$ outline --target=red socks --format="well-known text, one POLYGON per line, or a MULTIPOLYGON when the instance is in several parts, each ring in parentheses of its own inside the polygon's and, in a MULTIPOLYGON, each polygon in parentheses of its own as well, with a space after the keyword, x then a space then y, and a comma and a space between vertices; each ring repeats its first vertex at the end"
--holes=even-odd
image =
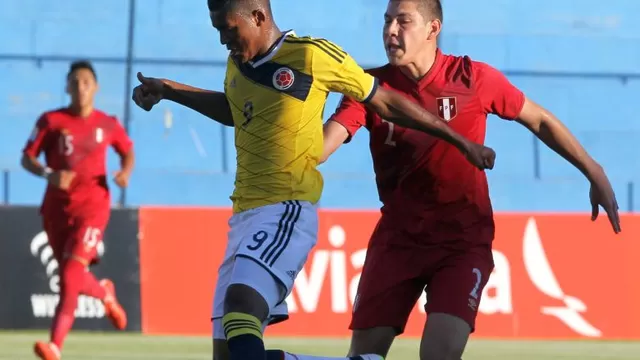
POLYGON ((61 275, 60 299, 56 311, 51 330, 51 341, 61 349, 65 338, 72 327, 74 320, 74 313, 77 306, 78 298, 83 285, 83 280, 85 269, 84 265, 78 261, 72 260, 66 260, 62 268, 61 275))
POLYGON ((83 294, 100 299, 104 299, 106 295, 105 289, 99 283, 99 282, 91 272, 87 271, 85 265, 79 261, 72 259, 65 260, 61 273, 61 280, 60 299, 56 311, 51 330, 51 341, 61 349, 65 338, 73 326, 74 318, 74 314, 77 307, 79 294, 83 294))
POLYGON ((82 294, 102 300, 106 297, 106 292, 94 275, 94 274, 89 271, 84 270, 84 279, 83 287, 80 294, 82 294))

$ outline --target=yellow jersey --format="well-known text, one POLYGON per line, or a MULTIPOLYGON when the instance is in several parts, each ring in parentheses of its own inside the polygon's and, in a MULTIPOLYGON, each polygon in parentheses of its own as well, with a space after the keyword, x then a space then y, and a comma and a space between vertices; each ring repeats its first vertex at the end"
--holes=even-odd
POLYGON ((338 92, 362 102, 369 101, 378 86, 375 78, 368 74, 342 49, 328 40, 296 36, 291 32, 286 32, 265 55, 246 63, 228 58, 224 90, 232 112, 235 130, 235 142, 237 165, 234 191, 231 197, 235 213, 262 206, 289 200, 299 200, 317 203, 323 190, 323 178, 317 167, 323 151, 323 110, 329 92, 338 92))

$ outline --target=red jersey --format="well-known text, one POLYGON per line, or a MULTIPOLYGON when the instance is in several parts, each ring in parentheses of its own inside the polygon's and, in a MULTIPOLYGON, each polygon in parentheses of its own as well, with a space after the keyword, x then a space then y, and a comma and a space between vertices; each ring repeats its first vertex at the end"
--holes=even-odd
POLYGON ((43 213, 57 213, 61 211, 72 213, 92 211, 102 211, 110 207, 110 199, 106 175, 106 159, 107 147, 111 145, 121 156, 129 152, 132 146, 132 142, 116 118, 95 109, 86 119, 72 114, 68 108, 64 108, 44 113, 39 119, 34 130, 23 151, 27 156, 38 157, 40 153, 44 152, 47 166, 54 170, 67 170, 74 171, 76 175, 67 191, 48 185, 42 206, 43 213))
MULTIPOLYGON (((421 241, 434 242, 468 240, 467 233, 478 238, 473 242, 492 242, 494 225, 486 175, 468 162, 458 149, 446 142, 419 131, 400 127, 386 121, 360 103, 345 97, 331 119, 343 125, 352 137, 362 125, 370 131, 370 146, 380 200, 383 204, 382 214, 396 226, 410 233, 420 234, 421 241)), ((419 81, 407 77, 396 67, 389 65, 367 71, 379 79, 381 86, 399 91, 448 123, 453 129, 473 142, 484 144, 487 114, 493 113, 505 119, 516 119, 524 104, 525 95, 510 83, 502 73, 486 64, 473 61, 467 57, 444 55, 438 49, 434 65, 429 72, 419 81)))

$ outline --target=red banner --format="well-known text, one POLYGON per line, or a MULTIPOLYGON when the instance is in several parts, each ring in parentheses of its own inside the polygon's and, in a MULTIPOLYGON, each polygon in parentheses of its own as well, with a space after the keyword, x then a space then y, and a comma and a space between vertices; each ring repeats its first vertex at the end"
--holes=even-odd
MULTIPOLYGON (((475 337, 532 338, 567 338, 640 339, 640 287, 636 278, 640 272, 640 242, 640 216, 622 216, 623 233, 615 236, 604 218, 592 224, 588 215, 499 214, 496 218, 497 231, 494 246, 495 269, 483 294, 475 337)), ((224 253, 229 210, 211 209, 173 209, 145 208, 141 211, 141 286, 143 329, 144 333, 210 334, 210 312, 217 267, 224 253)), ((369 237, 379 216, 378 212, 321 211, 319 240, 304 269, 298 277, 292 295, 287 299, 291 315, 291 320, 269 328, 268 334, 280 336, 349 336, 348 324, 369 237)), ((423 297, 412 315, 406 331, 407 336, 420 337, 425 319, 423 297)))

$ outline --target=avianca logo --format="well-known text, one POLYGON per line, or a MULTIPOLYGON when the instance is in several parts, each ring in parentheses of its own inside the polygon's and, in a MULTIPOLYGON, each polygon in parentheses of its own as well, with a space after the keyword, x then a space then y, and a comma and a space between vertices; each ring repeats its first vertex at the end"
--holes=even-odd
MULTIPOLYGON (((286 300, 290 313, 322 314, 319 304, 326 303, 333 314, 348 314, 350 304, 354 309, 358 304, 357 289, 366 254, 366 248, 350 250, 343 248, 347 243, 348 234, 341 225, 333 225, 326 234, 329 247, 316 249, 308 257, 308 267, 300 272, 295 282, 294 290, 286 300)), ((539 308, 540 314, 555 318, 577 334, 587 337, 601 337, 603 333, 585 318, 587 307, 582 300, 564 292, 546 255, 535 219, 532 217, 527 220, 521 240, 524 266, 524 271, 537 291, 553 299, 560 300, 565 306, 550 306, 543 304, 539 308)), ((482 315, 514 315, 514 309, 519 304, 513 302, 512 270, 509 258, 503 252, 493 249, 495 268, 483 291, 480 303, 472 303, 482 315)), ((417 308, 418 312, 424 314, 425 296, 421 296, 417 308)))
POLYGON ((581 314, 587 311, 587 307, 582 300, 564 293, 554 273, 544 250, 535 219, 532 216, 527 222, 525 229, 523 241, 523 256, 525 268, 529 277, 538 290, 549 297, 563 301, 566 306, 545 306, 541 307, 541 314, 552 316, 557 318, 574 331, 581 335, 591 337, 601 337, 602 333, 599 329, 590 324, 581 314))

